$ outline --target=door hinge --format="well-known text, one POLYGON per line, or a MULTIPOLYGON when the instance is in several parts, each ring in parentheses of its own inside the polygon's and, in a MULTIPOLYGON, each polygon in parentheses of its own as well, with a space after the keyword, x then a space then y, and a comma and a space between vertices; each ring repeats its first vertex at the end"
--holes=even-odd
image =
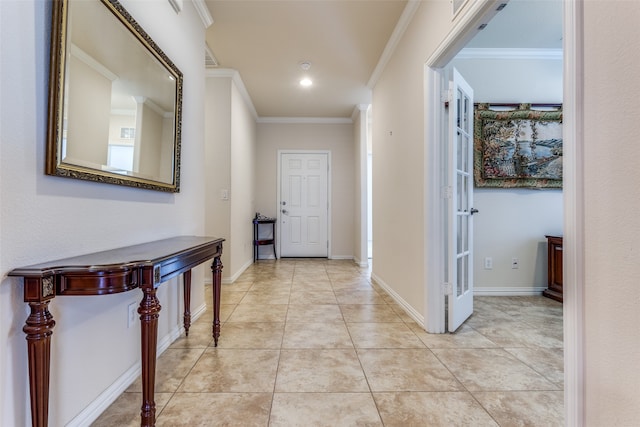
POLYGON ((452 186, 444 186, 442 187, 441 188, 441 197, 444 199, 451 199, 452 197, 452 193, 453 191, 452 186))
POLYGON ((442 287, 444 295, 452 295, 453 292, 452 285, 451 283, 443 283, 443 285, 442 287))
POLYGON ((451 88, 444 90, 441 94, 441 101, 445 103, 445 106, 449 106, 447 105, 452 101, 453 93, 452 89, 451 88))

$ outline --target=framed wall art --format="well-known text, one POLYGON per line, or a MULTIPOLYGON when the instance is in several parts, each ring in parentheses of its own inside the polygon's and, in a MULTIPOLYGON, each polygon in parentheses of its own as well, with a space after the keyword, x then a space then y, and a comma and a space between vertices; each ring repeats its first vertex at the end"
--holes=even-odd
POLYGON ((562 188, 562 106, 558 104, 493 104, 482 103, 474 105, 474 179, 476 187, 511 188, 562 188))

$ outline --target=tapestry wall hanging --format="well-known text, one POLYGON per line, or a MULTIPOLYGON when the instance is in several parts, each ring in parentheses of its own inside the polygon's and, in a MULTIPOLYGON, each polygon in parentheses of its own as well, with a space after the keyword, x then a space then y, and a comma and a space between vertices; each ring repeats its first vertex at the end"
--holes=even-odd
POLYGON ((562 105, 542 105, 522 104, 516 105, 475 103, 474 136, 474 175, 476 187, 511 188, 562 188, 562 105))

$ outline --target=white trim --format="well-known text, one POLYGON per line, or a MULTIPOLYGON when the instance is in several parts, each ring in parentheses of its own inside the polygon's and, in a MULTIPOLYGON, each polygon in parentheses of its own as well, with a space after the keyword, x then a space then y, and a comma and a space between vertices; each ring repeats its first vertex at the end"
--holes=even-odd
POLYGON ((369 267, 369 260, 363 261, 360 259, 354 257, 353 260, 354 262, 358 267, 365 268, 369 267))
MULTIPOLYGON (((241 274, 253 264, 253 259, 249 259, 233 276, 227 277, 222 279, 221 284, 231 284, 240 277, 241 274)), ((205 285, 212 285, 213 281, 211 275, 207 275, 204 281, 205 285)))
POLYGON ((368 190, 368 158, 367 147, 369 124, 369 116, 368 111, 371 104, 358 104, 359 116, 359 133, 360 137, 357 142, 356 149, 357 160, 359 164, 360 175, 359 179, 360 183, 360 187, 355 189, 359 196, 360 208, 359 210, 360 214, 359 218, 355 218, 356 224, 359 225, 359 233, 360 239, 356 244, 354 251, 358 260, 368 260, 368 201, 369 197, 368 190))
POLYGON ((202 21, 205 29, 212 25, 214 21, 206 4, 205 0, 191 0, 202 21))
POLYGON ((350 255, 332 255, 327 259, 336 260, 354 260, 354 256, 350 255))
MULTIPOLYGON (((279 203, 281 199, 281 159, 283 154, 326 154, 328 167, 327 174, 327 242, 327 259, 332 259, 332 245, 331 233, 332 227, 331 216, 332 218, 332 175, 331 150, 306 150, 284 149, 279 149, 277 153, 277 188, 276 201, 277 223, 281 225, 281 207, 279 203)), ((282 254, 281 247, 281 231, 282 227, 277 227, 277 253, 282 254)))
POLYGON ((446 221, 444 216, 446 201, 442 198, 441 189, 444 184, 442 164, 443 154, 443 148, 440 142, 444 134, 444 121, 441 97, 443 92, 442 84, 446 80, 442 69, 434 69, 425 64, 425 92, 424 96, 425 110, 425 136, 426 146, 424 154, 424 165, 426 181, 425 185, 424 212, 428 212, 424 232, 425 258, 424 262, 426 267, 424 302, 426 313, 424 326, 426 331, 433 333, 445 333, 445 319, 444 294, 441 284, 445 283, 445 259, 446 255, 444 251, 446 236, 443 225, 446 221))
POLYGON ((435 68, 443 67, 450 62, 471 39, 477 34, 479 25, 487 22, 498 13, 497 9, 504 0, 478 0, 465 9, 447 35, 425 63, 430 67, 435 68))
MULTIPOLYGON (((129 387, 141 374, 141 362, 138 361, 128 369, 95 399, 88 405, 65 426, 70 427, 78 427, 87 426, 94 422, 122 393, 126 391, 129 387)), ((157 343, 157 358, 176 340, 184 333, 184 328, 180 320, 177 325, 157 343)), ((192 312, 192 321, 195 321, 205 313, 207 309, 206 302, 192 312)))
POLYGON ((421 2, 421 0, 408 0, 407 4, 404 9, 394 29, 368 82, 367 87, 372 88, 375 86, 383 71, 393 54, 395 50, 411 21, 421 2))
POLYGON ((220 68, 214 69, 207 69, 205 72, 205 76, 208 78, 231 78, 235 84, 242 97, 246 103, 253 117, 257 122, 258 118, 258 115, 251 98, 248 92, 238 71, 234 69, 220 68))
POLYGON ((71 55, 76 58, 101 75, 112 82, 118 79, 120 77, 91 56, 76 45, 71 42, 69 51, 71 55))
POLYGON ((529 59, 536 60, 563 60, 563 49, 531 49, 509 48, 464 48, 454 57, 457 59, 479 59, 512 60, 516 59, 525 60, 529 59))
POLYGON ((524 296, 541 295, 546 288, 547 287, 538 287, 534 286, 526 287, 504 287, 497 286, 493 287, 475 287, 473 292, 474 296, 524 296))
POLYGON ((354 108, 354 109, 351 116, 352 123, 356 118, 358 114, 359 113, 368 109, 371 104, 369 103, 360 103, 362 104, 357 104, 354 108))
POLYGON ((584 78, 583 74, 584 52, 583 39, 584 29, 583 0, 564 1, 563 33, 564 55, 563 131, 564 169, 563 196, 564 204, 563 277, 564 349, 564 397, 565 425, 569 427, 578 427, 586 424, 584 374, 585 370, 584 331, 584 293, 585 273, 584 238, 584 190, 583 131, 584 127, 583 96, 584 78))
POLYGON ((372 272, 371 277, 372 281, 383 289, 407 314, 409 316, 420 325, 424 325, 425 321, 424 317, 408 303, 387 284, 379 277, 372 272))
POLYGON ((328 117, 257 117, 257 123, 267 123, 290 124, 353 124, 353 118, 328 117))
POLYGON ((445 333, 445 300, 442 287, 444 283, 446 265, 443 250, 446 246, 446 234, 443 230, 445 201, 441 196, 441 189, 445 182, 442 173, 443 149, 439 143, 445 134, 442 96, 446 93, 443 85, 446 80, 443 69, 478 31, 479 24, 490 20, 496 13, 501 0, 482 0, 474 3, 468 8, 464 8, 456 18, 457 22, 426 62, 424 74, 425 134, 425 151, 424 155, 425 181, 424 211, 429 213, 425 222, 425 256, 424 263, 427 271, 424 277, 425 299, 424 303, 427 314, 424 320, 424 329, 431 333, 445 333))

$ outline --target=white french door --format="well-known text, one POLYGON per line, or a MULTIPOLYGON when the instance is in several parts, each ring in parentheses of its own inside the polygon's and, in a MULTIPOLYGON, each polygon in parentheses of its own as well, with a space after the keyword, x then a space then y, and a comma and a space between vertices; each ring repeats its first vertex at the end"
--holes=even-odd
POLYGON ((452 193, 449 199, 448 268, 448 330, 453 333, 473 312, 473 215, 476 211, 473 207, 473 90, 454 68, 451 84, 451 99, 449 111, 449 187, 452 193))
POLYGON ((280 192, 279 209, 280 251, 281 257, 328 257, 328 186, 329 152, 280 152, 280 192))

